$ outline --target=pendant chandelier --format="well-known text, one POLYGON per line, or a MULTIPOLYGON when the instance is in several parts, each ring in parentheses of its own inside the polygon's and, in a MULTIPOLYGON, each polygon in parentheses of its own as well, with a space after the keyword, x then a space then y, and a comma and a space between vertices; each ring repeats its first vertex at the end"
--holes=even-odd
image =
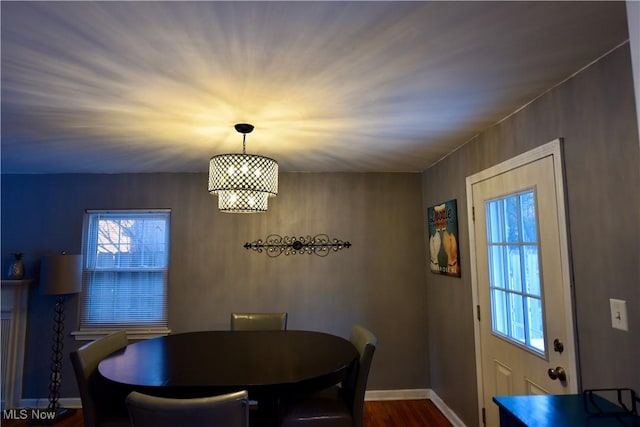
POLYGON ((242 154, 222 154, 211 157, 209 165, 209 177, 208 192, 218 196, 218 207, 220 211, 230 213, 244 213, 265 212, 268 208, 268 199, 276 195, 278 191, 278 163, 273 159, 258 155, 246 154, 246 134, 251 133, 255 127, 251 124, 241 123, 235 125, 236 131, 243 134, 243 149, 242 154))

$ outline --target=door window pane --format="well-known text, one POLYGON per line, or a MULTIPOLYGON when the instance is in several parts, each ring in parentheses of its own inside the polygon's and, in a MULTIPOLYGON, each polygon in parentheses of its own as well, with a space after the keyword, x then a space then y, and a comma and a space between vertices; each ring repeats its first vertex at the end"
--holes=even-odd
POLYGON ((511 326, 510 337, 522 343, 526 343, 525 334, 525 330, 523 299, 522 295, 515 293, 509 293, 510 305, 510 309, 509 318, 511 326))
POLYGON ((528 319, 527 326, 527 333, 529 336, 530 345, 542 352, 544 352, 544 339, 543 324, 541 300, 537 298, 530 297, 526 297, 526 306, 528 319))
POLYGON ((538 231, 535 192, 531 190, 485 202, 489 282, 491 299, 492 326, 493 332, 502 336, 537 353, 545 354, 545 345, 542 289, 541 285, 539 251, 537 240, 538 231))
POLYGON ((509 335, 509 322, 507 318, 508 309, 507 300, 507 294, 503 291, 495 289, 492 292, 492 320, 493 330, 507 336, 509 335))
POLYGON ((527 242, 537 242, 537 231, 536 214, 534 196, 533 192, 527 192, 519 196, 521 209, 521 217, 522 221, 521 225, 522 233, 522 241, 527 242))
POLYGON ((538 248, 536 245, 525 245, 523 248, 523 264, 524 268, 525 290, 526 293, 539 297, 541 296, 540 279, 538 248))
POLYGON ((504 231, 506 238, 506 242, 516 242, 520 241, 519 234, 520 236, 519 227, 519 215, 517 203, 518 202, 517 197, 509 197, 501 200, 503 205, 504 213, 505 230, 504 231))
POLYGON ((490 246, 489 258, 489 262, 490 268, 489 272, 490 276, 490 283, 492 287, 497 288, 506 288, 506 281, 504 275, 505 271, 504 260, 505 258, 504 253, 505 247, 500 245, 490 246))
POLYGON ((494 201, 492 202, 488 202, 487 209, 491 212, 491 216, 487 215, 487 224, 488 232, 487 234, 489 242, 500 242, 504 241, 503 234, 503 230, 501 210, 501 205, 500 201, 494 201))
POLYGON ((507 247, 507 265, 508 279, 509 289, 520 292, 522 289, 522 283, 523 279, 521 273, 521 246, 515 246, 511 245, 507 247))

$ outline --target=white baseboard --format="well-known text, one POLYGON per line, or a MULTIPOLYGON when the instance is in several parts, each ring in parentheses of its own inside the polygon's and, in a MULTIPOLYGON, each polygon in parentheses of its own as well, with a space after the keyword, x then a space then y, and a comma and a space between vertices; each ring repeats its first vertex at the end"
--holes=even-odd
MULTIPOLYGON (((457 416, 432 389, 400 389, 398 390, 370 390, 365 393, 365 401, 403 400, 424 399, 430 399, 434 404, 453 425, 455 427, 467 427, 457 416)), ((19 403, 19 408, 46 408, 48 405, 48 398, 42 398, 40 399, 21 399, 19 403)), ((58 401, 61 407, 70 408, 81 408, 81 398, 62 398, 58 401)))
POLYGON ((396 400, 429 399, 430 389, 401 389, 399 390, 370 390, 365 392, 365 401, 373 401, 396 400))
MULTIPOLYGON (((19 408, 46 408, 48 405, 48 398, 42 398, 38 399, 21 399, 19 402, 19 408)), ((82 406, 80 398, 61 398, 57 401, 61 407, 68 408, 81 408, 82 406)))
POLYGON ((428 398, 434 403, 434 405, 438 408, 454 427, 466 427, 466 426, 453 410, 452 411, 432 389, 430 395, 428 398))

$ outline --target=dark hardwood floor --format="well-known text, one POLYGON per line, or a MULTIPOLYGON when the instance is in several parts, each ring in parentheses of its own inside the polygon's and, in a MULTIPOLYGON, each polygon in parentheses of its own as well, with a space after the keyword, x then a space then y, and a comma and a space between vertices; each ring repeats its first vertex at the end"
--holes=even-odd
MULTIPOLYGON (((430 400, 421 399, 421 400, 375 401, 365 401, 363 420, 363 427, 451 427, 452 425, 430 400)), ((56 427, 84 427, 81 410, 76 410, 74 414, 56 424, 56 427)), ((25 421, 7 420, 3 418, 1 424, 4 427, 24 427, 34 424, 29 424, 25 421)))
POLYGON ((431 400, 423 400, 372 401, 365 402, 363 418, 363 427, 452 427, 452 425, 444 416, 431 400))

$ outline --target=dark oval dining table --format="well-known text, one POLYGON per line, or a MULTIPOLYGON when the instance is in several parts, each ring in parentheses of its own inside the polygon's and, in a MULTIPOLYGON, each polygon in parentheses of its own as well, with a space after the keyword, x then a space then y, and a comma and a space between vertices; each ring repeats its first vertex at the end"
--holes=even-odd
POLYGON ((248 389, 251 400, 272 400, 291 395, 313 392, 339 382, 345 377, 349 367, 358 360, 358 351, 347 339, 326 333, 309 331, 201 331, 175 334, 132 343, 101 361, 98 366, 99 375, 120 386, 158 396, 173 397, 197 397, 248 389))

